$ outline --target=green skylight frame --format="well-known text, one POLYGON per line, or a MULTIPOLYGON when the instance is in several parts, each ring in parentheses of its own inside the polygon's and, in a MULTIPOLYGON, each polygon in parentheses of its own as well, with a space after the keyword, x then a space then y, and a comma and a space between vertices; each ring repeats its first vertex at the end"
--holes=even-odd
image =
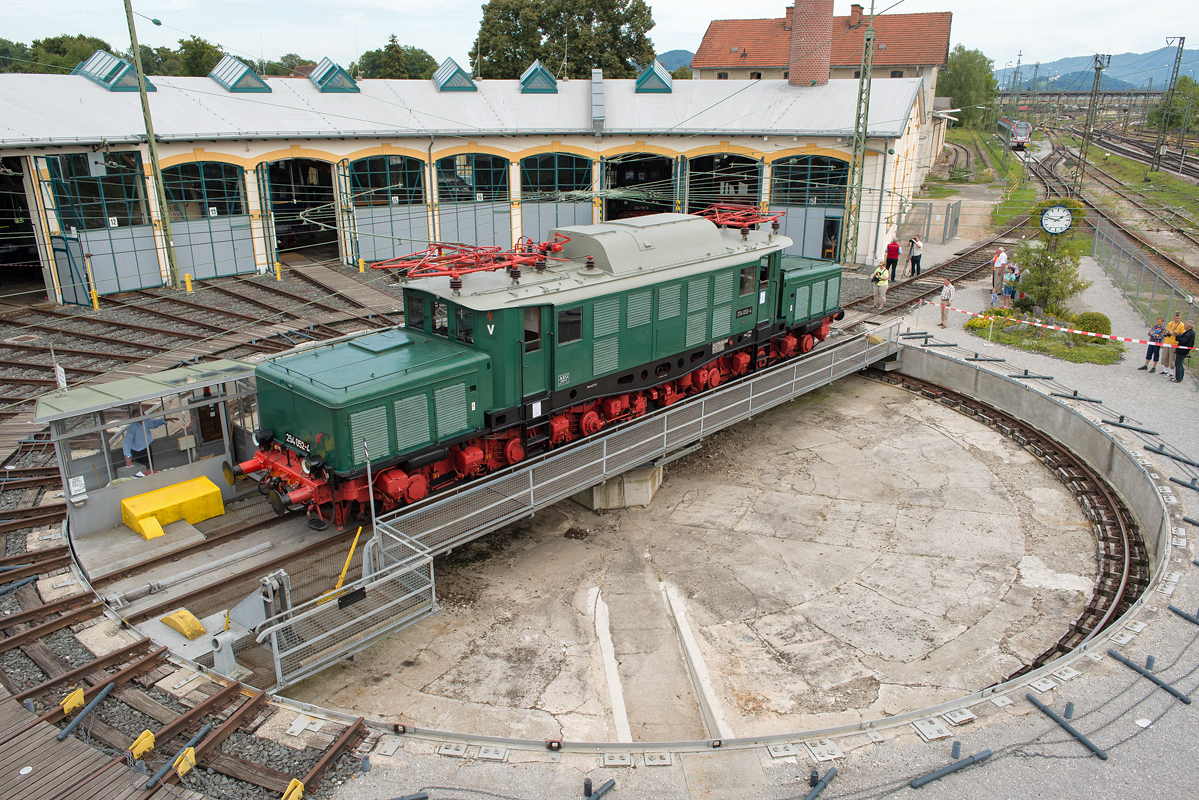
POLYGON ((324 57, 308 76, 312 83, 317 86, 321 93, 360 93, 360 88, 344 69, 327 57, 324 57))
POLYGON ((672 93, 672 78, 669 73, 656 59, 651 66, 646 68, 636 79, 635 93, 672 93))
POLYGON ((234 93, 270 93, 272 90, 265 80, 254 72, 250 67, 231 55, 225 55, 213 69, 208 76, 228 91, 234 93))
POLYGON ((432 78, 439 91, 445 92, 452 91, 477 91, 477 86, 469 76, 452 58, 448 57, 435 72, 432 78))
POLYGON ((558 92, 555 78, 543 64, 538 59, 531 64, 520 77, 521 93, 542 94, 554 94, 558 92))
MULTIPOLYGON (((113 92, 138 92, 138 85, 136 71, 134 67, 129 61, 98 49, 85 61, 81 63, 72 71, 71 75, 81 75, 113 92)), ((147 77, 145 89, 149 92, 156 91, 156 88, 147 77)))

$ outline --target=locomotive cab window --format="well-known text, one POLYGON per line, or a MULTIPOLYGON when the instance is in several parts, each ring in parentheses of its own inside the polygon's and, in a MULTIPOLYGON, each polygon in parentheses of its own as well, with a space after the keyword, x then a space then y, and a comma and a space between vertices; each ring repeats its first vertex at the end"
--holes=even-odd
POLYGON ((405 312, 406 326, 409 328, 423 331, 425 327, 425 302, 423 299, 410 295, 405 298, 405 312))
POLYGON ((458 341, 467 344, 474 344, 473 332, 474 328, 474 311, 469 309, 457 308, 455 311, 455 317, 456 337, 458 341))
POLYGON ((568 309, 558 311, 558 344, 560 345, 582 339, 583 332, 582 319, 582 307, 568 309))
POLYGON ((755 267, 752 266, 743 268, 740 272, 739 297, 745 297, 753 294, 756 288, 754 279, 755 271, 755 267))
POLYGON ((535 352, 541 349, 541 308, 526 308, 524 311, 524 348, 525 352, 535 352))
POLYGON ((770 276, 770 256, 764 256, 760 258, 759 273, 759 282, 764 287, 769 282, 770 276))
POLYGON ((448 321, 448 311, 446 303, 434 301, 433 306, 433 333, 440 335, 449 336, 448 321))

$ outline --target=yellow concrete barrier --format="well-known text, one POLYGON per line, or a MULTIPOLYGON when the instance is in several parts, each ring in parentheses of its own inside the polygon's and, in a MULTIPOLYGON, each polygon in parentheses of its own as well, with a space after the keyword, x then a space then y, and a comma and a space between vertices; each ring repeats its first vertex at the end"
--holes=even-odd
POLYGON ((132 497, 121 502, 122 522, 148 540, 163 535, 162 526, 182 519, 193 524, 225 513, 219 488, 205 476, 132 497))

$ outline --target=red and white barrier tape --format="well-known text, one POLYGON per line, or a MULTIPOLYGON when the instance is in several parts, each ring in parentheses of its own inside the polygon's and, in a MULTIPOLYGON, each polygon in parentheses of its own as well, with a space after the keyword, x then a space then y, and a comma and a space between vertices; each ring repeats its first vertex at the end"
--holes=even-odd
MULTIPOLYGON (((950 310, 970 316, 988 320, 1022 324, 1062 332, 1077 334, 1123 342, 1144 344, 1148 345, 1153 344, 1161 345, 1163 343, 1098 333, 1026 321, 1017 317, 1009 317, 991 316, 986 314, 970 312, 950 306, 943 306, 939 303, 925 300, 923 302, 938 308, 944 307, 950 310)), ((1174 345, 1162 345, 1172 347, 1174 345)))

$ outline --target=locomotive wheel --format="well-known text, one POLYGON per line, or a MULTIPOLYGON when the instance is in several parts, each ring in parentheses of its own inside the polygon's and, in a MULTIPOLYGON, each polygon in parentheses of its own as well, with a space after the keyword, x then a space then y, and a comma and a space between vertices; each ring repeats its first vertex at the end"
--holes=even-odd
POLYGON ((524 448, 518 439, 510 439, 504 449, 504 454, 506 459, 509 464, 515 464, 523 460, 525 456, 524 448))
POLYGON ((721 383, 721 375, 720 370, 714 367, 708 372, 707 381, 709 388, 714 389, 721 383))
POLYGON ((589 411, 585 413, 580 421, 580 429, 584 436, 590 436, 602 429, 603 424, 598 415, 595 411, 589 411))
POLYGON ((804 334, 800 340, 800 353, 806 353, 812 350, 815 344, 815 339, 812 334, 804 334))
POLYGON ((425 476, 420 474, 411 475, 408 487, 405 492, 405 496, 410 503, 416 502, 427 496, 428 492, 428 485, 425 476))

